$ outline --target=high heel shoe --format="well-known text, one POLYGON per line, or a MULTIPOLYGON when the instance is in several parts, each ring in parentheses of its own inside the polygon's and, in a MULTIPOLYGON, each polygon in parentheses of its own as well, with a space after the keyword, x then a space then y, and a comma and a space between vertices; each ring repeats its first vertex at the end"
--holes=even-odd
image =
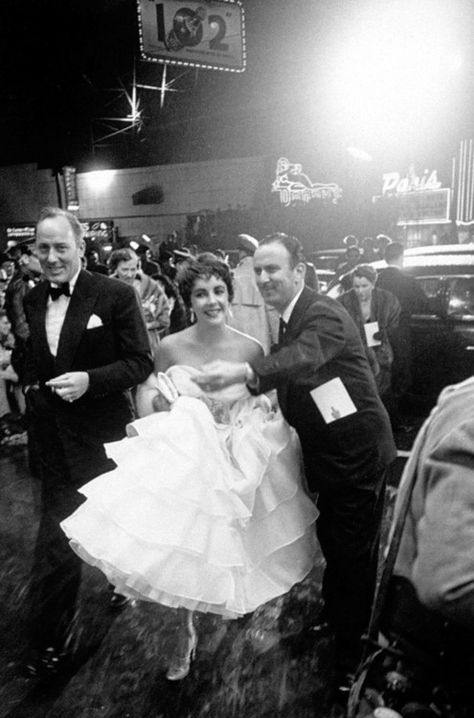
POLYGON ((166 678, 171 681, 178 681, 184 679, 189 673, 191 663, 194 659, 197 645, 197 634, 192 622, 188 626, 188 636, 186 649, 184 655, 175 655, 172 659, 171 664, 166 674, 166 678))

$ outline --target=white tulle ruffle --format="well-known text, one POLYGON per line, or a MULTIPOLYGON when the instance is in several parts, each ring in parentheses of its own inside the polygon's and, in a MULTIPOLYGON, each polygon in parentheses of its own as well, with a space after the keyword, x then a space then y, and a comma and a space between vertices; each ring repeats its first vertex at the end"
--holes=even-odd
POLYGON ((61 525, 73 549, 87 562, 101 569, 118 592, 133 598, 217 613, 227 617, 236 617, 254 610, 263 603, 287 591, 311 571, 316 551, 314 525, 316 510, 300 485, 300 452, 297 437, 278 413, 273 413, 267 401, 248 396, 229 404, 228 423, 217 423, 210 410, 200 398, 181 395, 169 412, 153 414, 137 421, 131 427, 131 437, 107 446, 107 454, 118 464, 116 469, 86 484, 81 490, 88 500, 61 525))

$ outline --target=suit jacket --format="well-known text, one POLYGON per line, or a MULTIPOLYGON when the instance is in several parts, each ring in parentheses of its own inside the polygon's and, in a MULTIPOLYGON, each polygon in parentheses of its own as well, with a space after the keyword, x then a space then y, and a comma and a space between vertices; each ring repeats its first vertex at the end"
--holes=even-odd
POLYGON ((394 572, 410 580, 423 604, 471 631, 471 656, 474 627, 474 377, 461 383, 448 387, 441 393, 435 408, 420 430, 401 479, 394 515, 394 526, 397 521, 406 492, 416 472, 416 478, 404 527, 394 572))
POLYGON ((429 313, 429 303, 427 298, 422 289, 415 279, 393 265, 379 270, 377 278, 377 287, 390 292, 396 296, 401 306, 403 321, 408 321, 412 314, 425 313, 429 313))
POLYGON ((264 392, 276 387, 281 409, 286 419, 297 431, 301 441, 310 488, 345 486, 349 481, 362 486, 367 482, 371 487, 375 473, 387 466, 397 456, 388 416, 378 394, 357 327, 339 302, 305 287, 292 312, 284 340, 270 356, 257 359, 252 366, 260 380, 260 390, 264 392), (349 415, 327 424, 310 395, 310 391, 337 377, 341 379, 357 410, 354 414, 349 415))
POLYGON ((372 370, 376 378, 376 382, 381 396, 387 392, 391 385, 391 369, 394 358, 394 351, 398 338, 397 334, 400 315, 400 303, 393 293, 375 287, 372 293, 371 310, 371 321, 377 321, 378 325, 381 344, 373 347, 368 347, 365 331, 365 323, 362 314, 359 300, 353 288, 338 297, 338 301, 343 305, 350 315, 358 328, 372 370))
POLYGON ((78 473, 84 479, 94 475, 96 458, 103 456, 103 443, 123 437, 125 425, 133 417, 127 390, 145 380, 153 368, 148 337, 134 288, 122 282, 82 270, 79 275, 67 310, 59 341, 57 356, 53 357, 48 346, 45 321, 49 284, 43 281, 29 292, 25 300, 25 310, 30 329, 24 385, 39 383, 40 388, 30 396, 32 414, 39 432, 38 445, 40 451, 48 451, 56 445, 56 452, 63 450, 71 473, 78 473), (67 371, 88 371, 90 382, 88 390, 79 400, 68 404, 43 385, 48 380, 67 371), (95 328, 86 328, 92 315, 96 315, 95 328))

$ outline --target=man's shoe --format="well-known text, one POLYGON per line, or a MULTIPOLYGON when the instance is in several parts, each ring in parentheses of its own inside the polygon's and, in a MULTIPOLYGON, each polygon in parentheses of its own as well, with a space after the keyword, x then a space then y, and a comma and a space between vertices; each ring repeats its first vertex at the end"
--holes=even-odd
POLYGON ((45 678, 50 679, 67 670, 72 666, 72 658, 70 654, 64 651, 59 651, 53 647, 48 647, 38 652, 38 654, 25 663, 24 668, 26 674, 31 677, 45 678))
POLYGON ((117 593, 113 593, 110 597, 109 602, 109 608, 115 611, 121 610, 131 603, 131 600, 127 597, 117 593))

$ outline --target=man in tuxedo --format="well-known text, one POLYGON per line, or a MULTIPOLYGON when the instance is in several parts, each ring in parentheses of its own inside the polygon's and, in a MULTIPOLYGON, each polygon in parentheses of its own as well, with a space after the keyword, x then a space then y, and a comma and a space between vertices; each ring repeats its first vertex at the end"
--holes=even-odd
POLYGON ((271 355, 256 360, 252 365, 218 361, 205 366, 203 375, 196 380, 208 390, 214 390, 235 382, 245 381, 253 392, 266 392, 276 387, 281 410, 289 423, 297 430, 302 446, 306 476, 310 491, 318 493, 317 504, 320 513, 317 523, 317 533, 326 561, 323 590, 325 616, 335 636, 338 684, 356 669, 361 650, 360 637, 367 627, 375 585, 386 470, 396 454, 388 416, 380 400, 358 331, 350 316, 338 302, 305 286, 305 266, 301 245, 296 238, 277 233, 263 239, 254 255, 256 280, 265 302, 274 307, 280 315, 279 343, 271 355))
POLYGON ((78 489, 96 476, 113 468, 113 463, 105 456, 104 443, 116 441, 125 436, 125 426, 133 418, 127 390, 146 379, 152 370, 152 361, 147 333, 134 289, 117 280, 85 271, 80 267, 85 248, 82 225, 74 215, 64 210, 52 207, 41 212, 36 229, 36 250, 46 281, 42 281, 25 297, 25 310, 30 330, 24 381, 24 390, 32 428, 36 439, 42 495, 40 523, 32 571, 31 592, 31 638, 35 651, 28 670, 34 675, 56 671, 67 654, 80 580, 81 561, 72 551, 58 524, 82 503, 78 489))

